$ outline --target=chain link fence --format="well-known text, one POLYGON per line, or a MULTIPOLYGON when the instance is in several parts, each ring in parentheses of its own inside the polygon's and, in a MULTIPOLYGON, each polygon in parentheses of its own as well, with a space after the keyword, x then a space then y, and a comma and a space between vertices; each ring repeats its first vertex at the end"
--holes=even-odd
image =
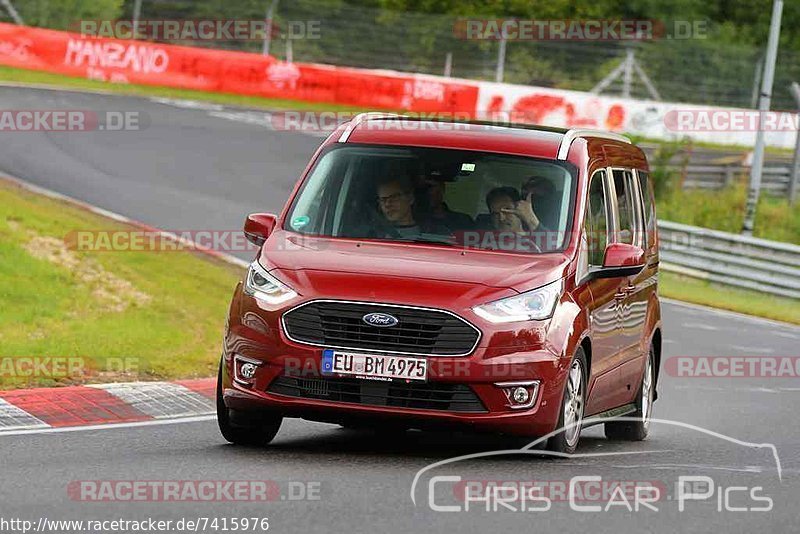
MULTIPOLYGON (((271 6, 274 23, 278 29, 270 43, 270 54, 296 61, 435 74, 472 79, 495 80, 500 54, 500 42, 495 40, 466 40, 455 31, 460 17, 402 12, 350 4, 342 0, 140 0, 140 19, 148 20, 264 20, 271 6), (312 37, 306 35, 291 39, 288 30, 292 23, 318 23, 319 32, 312 37)), ((583 91, 590 91, 625 60, 628 47, 632 48, 637 63, 652 82, 662 100, 701 104, 755 107, 755 85, 760 75, 763 49, 748 46, 725 44, 714 38, 717 30, 708 26, 703 35, 685 39, 658 39, 642 42, 600 41, 507 41, 503 64, 503 81, 514 83, 583 91)), ((132 19, 137 0, 10 0, 27 24, 58 29, 76 29, 81 20, 132 19)), ((800 79, 800 59, 793 51, 783 50, 779 55, 772 109, 794 109, 795 105, 788 91, 791 80, 800 79)), ((179 44, 241 50, 261 54, 264 44, 255 40, 187 41, 179 44)), ((648 98, 651 94, 639 76, 634 76, 629 86, 631 96, 648 98)), ((603 90, 608 94, 621 94, 624 81, 622 75, 603 90)), ((0 5, 0 20, 11 21, 8 12, 0 5)))

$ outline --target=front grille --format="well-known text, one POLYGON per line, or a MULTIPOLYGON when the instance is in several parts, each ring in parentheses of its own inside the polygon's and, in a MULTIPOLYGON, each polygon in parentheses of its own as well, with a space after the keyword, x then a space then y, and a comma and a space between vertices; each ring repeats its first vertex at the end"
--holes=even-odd
POLYGON ((432 355, 465 355, 470 353, 478 342, 479 332, 464 320, 443 311, 402 307, 388 306, 378 304, 331 301, 313 301, 285 313, 283 320, 287 335, 295 341, 324 346, 401 353, 432 355), (390 327, 378 327, 366 324, 362 319, 364 315, 377 312, 390 314, 398 319, 398 325, 390 327))
POLYGON ((268 387, 268 392, 291 397, 323 400, 377 406, 460 412, 483 412, 487 411, 473 390, 466 385, 441 383, 415 383, 374 381, 348 378, 325 378, 280 376, 268 387))

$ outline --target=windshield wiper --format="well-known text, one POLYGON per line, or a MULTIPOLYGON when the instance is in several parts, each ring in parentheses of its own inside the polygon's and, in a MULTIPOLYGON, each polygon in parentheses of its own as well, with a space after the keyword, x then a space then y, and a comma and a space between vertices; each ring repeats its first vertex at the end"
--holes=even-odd
POLYGON ((450 246, 456 246, 455 240, 441 237, 429 236, 417 236, 419 237, 400 238, 394 240, 396 241, 417 243, 438 244, 450 246))

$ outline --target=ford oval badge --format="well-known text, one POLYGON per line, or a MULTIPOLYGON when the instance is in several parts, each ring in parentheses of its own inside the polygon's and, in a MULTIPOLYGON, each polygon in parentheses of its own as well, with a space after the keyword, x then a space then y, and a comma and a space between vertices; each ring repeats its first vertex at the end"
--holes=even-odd
POLYGON ((377 312, 364 315, 362 319, 367 325, 378 327, 390 327, 395 326, 400 322, 397 318, 389 314, 377 312))

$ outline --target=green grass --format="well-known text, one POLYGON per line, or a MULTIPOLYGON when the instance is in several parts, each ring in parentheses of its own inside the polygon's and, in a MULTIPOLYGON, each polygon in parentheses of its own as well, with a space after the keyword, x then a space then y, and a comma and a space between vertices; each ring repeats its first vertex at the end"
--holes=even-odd
POLYGON ((303 111, 316 111, 353 112, 368 111, 367 109, 354 106, 326 103, 260 97, 227 93, 212 92, 147 85, 112 83, 38 71, 0 66, 0 81, 33 84, 42 84, 75 89, 107 91, 126 95, 145 96, 154 96, 181 99, 197 100, 226 105, 268 109, 281 109, 303 111))
MULTIPOLYGON (((743 222, 746 196, 746 187, 742 183, 728 188, 714 191, 694 190, 681 190, 676 187, 659 196, 657 200, 657 211, 659 219, 720 230, 739 234, 743 222)), ((786 199, 762 194, 757 208, 754 235, 765 239, 800 244, 800 207, 791 207, 786 199)))
POLYGON ((33 242, 50 237, 52 243, 63 243, 63 237, 72 230, 123 230, 125 226, 63 203, 29 193, 0 180, 0 389, 116 380, 165 379, 213 376, 219 358, 221 338, 230 297, 239 277, 239 269, 192 252, 68 252, 71 258, 58 263, 35 255, 28 250, 33 242), (86 265, 113 274, 115 282, 128 281, 136 293, 126 296, 127 309, 117 312, 102 298, 98 298, 98 291, 116 289, 115 283, 86 280, 86 265), (37 371, 38 376, 23 376, 15 362, 33 359, 58 358, 62 361, 82 362, 83 374, 37 371), (76 259, 82 267, 69 266, 76 259), (143 292, 150 300, 137 298, 143 292))
POLYGON ((662 271, 659 276, 659 292, 661 296, 683 301, 771 319, 794 324, 800 324, 800 300, 769 295, 754 291, 716 284, 701 280, 662 271))

